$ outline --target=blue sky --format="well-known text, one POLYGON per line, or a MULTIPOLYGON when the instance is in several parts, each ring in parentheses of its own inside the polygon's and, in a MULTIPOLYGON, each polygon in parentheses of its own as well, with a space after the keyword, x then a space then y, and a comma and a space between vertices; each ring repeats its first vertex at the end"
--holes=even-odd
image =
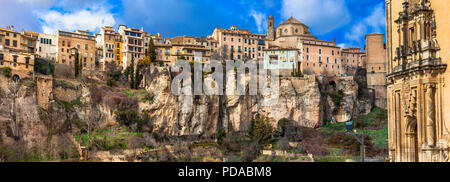
POLYGON ((13 0, 0 0, 0 27, 15 25, 18 30, 24 29, 38 32, 53 33, 59 29, 70 31, 77 29, 88 29, 93 32, 98 32, 100 27, 104 25, 112 25, 116 27, 121 24, 137 28, 144 27, 145 31, 152 33, 160 33, 165 37, 172 37, 181 35, 204 36, 210 35, 216 27, 227 28, 232 25, 258 33, 266 33, 267 25, 267 17, 271 14, 275 16, 276 25, 292 16, 309 26, 311 32, 321 40, 332 40, 336 38, 339 45, 346 47, 356 46, 363 47, 365 34, 374 32, 385 33, 385 25, 384 0, 13 0))

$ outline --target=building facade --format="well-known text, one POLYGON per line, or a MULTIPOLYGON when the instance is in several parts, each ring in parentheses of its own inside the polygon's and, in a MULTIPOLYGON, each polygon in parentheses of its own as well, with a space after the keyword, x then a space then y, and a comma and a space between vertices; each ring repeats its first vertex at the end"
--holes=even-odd
POLYGON ((204 42, 197 42, 198 38, 187 36, 180 36, 172 38, 166 38, 163 44, 154 45, 157 53, 156 58, 156 64, 163 66, 170 66, 174 63, 179 59, 183 57, 186 61, 190 62, 195 61, 203 63, 208 63, 211 58, 211 49, 202 44, 204 42))
POLYGON ((218 45, 217 51, 221 52, 225 51, 229 58, 235 60, 250 60, 248 59, 257 60, 262 60, 264 57, 264 51, 265 47, 266 35, 264 34, 255 34, 248 30, 238 29, 237 26, 231 26, 230 29, 216 28, 211 36, 215 40, 217 41, 217 47, 218 45))
POLYGON ((130 28, 124 25, 120 25, 118 31, 120 35, 121 35, 123 40, 122 51, 122 65, 123 69, 125 69, 131 64, 131 60, 134 59, 134 63, 136 64, 140 61, 138 60, 145 58, 144 39, 144 33, 143 29, 140 29, 130 28))
POLYGON ((58 53, 58 39, 57 35, 39 33, 37 42, 36 47, 36 55, 37 57, 47 59, 53 61, 51 62, 56 62, 58 53))
POLYGON ((74 32, 70 32, 64 31, 59 30, 57 34, 58 38, 58 49, 57 64, 65 64, 69 65, 74 66, 75 62, 75 53, 78 52, 80 61, 83 69, 91 70, 95 69, 96 65, 95 66, 96 43, 95 36, 90 35, 89 31, 84 31, 78 30, 74 32))
POLYGON ((28 32, 24 32, 20 33, 14 30, 13 26, 5 28, 0 28, 0 68, 7 67, 11 68, 14 72, 19 74, 22 76, 29 76, 33 74, 34 66, 35 54, 34 52, 37 38, 34 33, 28 32))
POLYGON ((122 46, 123 40, 121 35, 117 32, 115 32, 114 28, 111 26, 105 26, 100 29, 100 33, 96 35, 96 45, 97 49, 101 49, 101 51, 98 58, 101 69, 104 70, 105 68, 105 64, 113 62, 117 65, 122 65, 122 46))
POLYGON ((450 84, 450 72, 447 66, 450 56, 450 25, 448 25, 450 5, 447 1, 437 0, 386 0, 387 36, 387 87, 389 126, 389 153, 391 161, 398 162, 449 162, 450 116, 447 112, 449 108, 450 96, 446 95, 450 92, 448 85, 450 84))
POLYGON ((384 34, 373 33, 365 36, 366 42, 365 50, 366 50, 367 59, 365 67, 367 70, 367 80, 368 88, 374 89, 375 97, 375 106, 385 109, 387 109, 387 101, 386 78, 386 48, 384 42, 384 34))
POLYGON ((364 53, 360 52, 360 48, 352 48, 342 49, 336 45, 336 41, 327 41, 319 40, 309 32, 309 27, 292 17, 275 27, 275 24, 273 16, 269 16, 268 21, 268 33, 267 50, 282 49, 298 50, 300 57, 297 61, 296 65, 297 71, 306 74, 313 74, 319 76, 329 76, 333 77, 350 75, 353 74, 357 67, 362 65, 363 57, 364 53))

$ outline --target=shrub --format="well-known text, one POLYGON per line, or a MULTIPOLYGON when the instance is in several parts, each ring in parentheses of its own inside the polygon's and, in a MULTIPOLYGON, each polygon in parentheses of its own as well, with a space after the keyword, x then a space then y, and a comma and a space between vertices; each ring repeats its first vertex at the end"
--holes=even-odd
POLYGON ((3 75, 8 78, 12 77, 11 76, 11 72, 13 70, 9 67, 4 67, 2 68, 3 72, 3 75))
MULTIPOLYGON (((337 133, 328 140, 328 143, 333 147, 339 148, 343 148, 344 150, 343 152, 348 155, 358 156, 360 153, 361 145, 355 137, 345 133, 346 132, 339 132, 341 133, 337 133)), ((383 149, 379 148, 381 149, 376 148, 376 147, 372 141, 372 139, 369 134, 364 134, 365 155, 369 157, 375 156, 383 153, 383 149)), ((358 137, 360 137, 359 134, 358 137)))
POLYGON ((336 92, 328 92, 328 94, 332 99, 333 102, 336 107, 338 107, 341 103, 344 96, 345 98, 345 94, 343 90, 342 89, 336 92))
POLYGON ((224 139, 223 140, 221 146, 225 151, 230 152, 237 152, 241 150, 241 138, 238 134, 234 133, 228 133, 224 139))
POLYGON ((217 142, 218 144, 222 144, 224 137, 226 137, 226 131, 223 129, 219 129, 221 130, 217 131, 216 136, 217 142))
POLYGON ((38 73, 46 75, 50 75, 54 74, 55 70, 55 66, 54 64, 49 61, 51 60, 39 59, 39 58, 35 60, 34 65, 34 70, 37 74, 38 73))
POLYGON ((256 142, 252 142, 251 144, 247 145, 241 153, 241 162, 251 162, 256 159, 261 149, 262 148, 260 144, 256 142))
POLYGON ((248 134, 252 141, 257 142, 260 144, 269 144, 272 138, 272 128, 269 123, 269 119, 265 116, 258 113, 254 119, 252 119, 248 134))
POLYGON ((327 142, 326 141, 322 134, 314 129, 310 128, 304 128, 302 129, 303 133, 303 139, 301 143, 307 152, 307 153, 312 154, 316 156, 323 156, 329 154, 327 142))
POLYGON ((134 108, 131 106, 127 104, 122 104, 121 102, 116 109, 115 114, 117 122, 122 125, 129 127, 133 124, 139 122, 139 116, 136 108, 134 108))
POLYGON ((290 149, 289 140, 285 137, 284 137, 278 141, 278 146, 279 146, 281 150, 285 150, 286 151, 290 149))

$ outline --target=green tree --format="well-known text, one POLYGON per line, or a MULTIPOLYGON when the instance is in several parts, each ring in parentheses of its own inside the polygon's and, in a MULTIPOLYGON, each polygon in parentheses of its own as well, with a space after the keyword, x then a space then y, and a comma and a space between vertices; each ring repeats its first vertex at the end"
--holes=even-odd
POLYGON ((11 76, 11 72, 13 70, 9 67, 4 67, 2 68, 4 76, 8 78, 12 77, 11 76))
POLYGON ((145 58, 141 60, 141 64, 144 66, 150 66, 152 62, 156 61, 156 50, 154 46, 154 43, 152 38, 150 38, 148 49, 148 50, 147 54, 145 58))
POLYGON ((252 141, 256 142, 260 144, 265 144, 270 143, 270 142, 272 138, 272 127, 270 126, 268 117, 265 116, 258 113, 254 119, 252 119, 248 134, 252 141))
POLYGON ((129 72, 130 70, 129 74, 128 72, 130 78, 129 82, 130 84, 130 88, 133 89, 134 89, 135 83, 135 71, 134 58, 132 58, 131 63, 129 66, 130 68, 129 72))
POLYGON ((75 78, 77 78, 80 72, 79 67, 79 54, 77 51, 75 54, 74 68, 75 70, 74 74, 75 72, 75 78))
POLYGON ((138 89, 139 87, 139 85, 141 81, 140 74, 140 68, 138 68, 139 66, 135 68, 135 72, 134 83, 134 89, 138 89))

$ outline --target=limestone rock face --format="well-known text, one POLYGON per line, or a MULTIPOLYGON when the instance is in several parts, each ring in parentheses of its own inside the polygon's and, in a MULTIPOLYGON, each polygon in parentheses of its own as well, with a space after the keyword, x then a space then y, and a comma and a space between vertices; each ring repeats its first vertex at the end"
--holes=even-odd
POLYGON ((0 141, 7 144, 14 145, 18 141, 22 141, 25 145, 25 147, 31 147, 32 142, 41 141, 47 136, 48 131, 44 122, 40 120, 38 106, 37 108, 36 90, 35 85, 31 83, 32 84, 27 85, 7 79, 1 75, 0 100, 0 141))
MULTIPOLYGON (((160 133, 170 135, 204 135, 208 136, 213 135, 220 129, 231 130, 239 132, 246 132, 250 126, 251 120, 255 114, 260 113, 266 114, 270 119, 272 126, 276 127, 278 120, 285 118, 297 121, 297 125, 315 128, 323 125, 323 109, 321 105, 321 95, 318 83, 313 76, 309 77, 295 78, 281 78, 280 83, 279 98, 272 101, 270 105, 264 104, 275 94, 263 95, 248 95, 249 85, 245 84, 246 95, 239 95, 236 91, 223 95, 202 95, 196 96, 183 94, 179 95, 175 95, 171 93, 171 75, 156 69, 151 72, 159 72, 159 74, 151 73, 150 79, 146 79, 146 89, 149 93, 154 95, 153 103, 139 103, 140 112, 148 112, 152 118, 153 130, 160 133)), ((232 74, 226 78, 225 84, 225 88, 236 88, 235 75, 232 74)), ((249 76, 245 76, 241 82, 246 84, 250 80, 249 76)), ((205 82, 213 78, 209 75, 204 77, 205 82)), ((225 89, 223 93, 227 93, 225 89)))

